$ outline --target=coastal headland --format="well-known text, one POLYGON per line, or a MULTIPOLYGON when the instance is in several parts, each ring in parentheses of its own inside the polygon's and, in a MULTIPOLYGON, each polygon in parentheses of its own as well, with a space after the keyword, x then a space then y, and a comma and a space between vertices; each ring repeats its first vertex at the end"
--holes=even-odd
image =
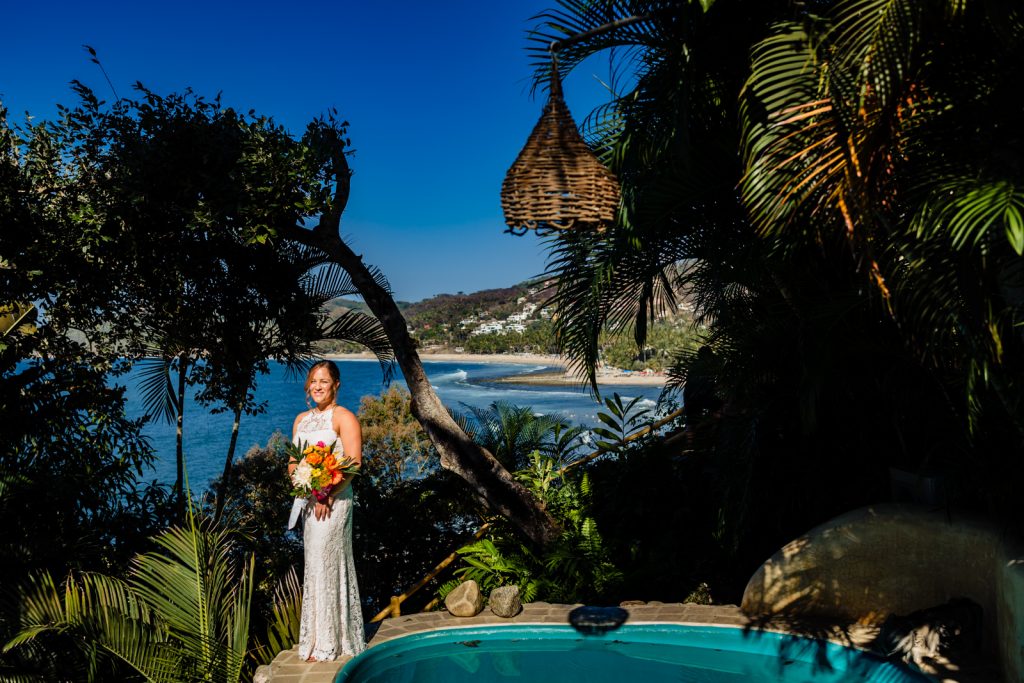
MULTIPOLYGON (((525 375, 499 376, 488 378, 487 382, 561 386, 582 386, 586 380, 570 372, 566 359, 556 355, 528 354, 485 354, 420 352, 421 361, 459 362, 476 363, 532 365, 544 365, 546 369, 525 375)), ((604 386, 662 386, 667 382, 664 374, 645 375, 637 372, 628 372, 615 369, 601 369, 598 374, 598 384, 604 386)), ((371 353, 349 353, 347 354, 328 354, 328 358, 340 360, 374 359, 371 353)))

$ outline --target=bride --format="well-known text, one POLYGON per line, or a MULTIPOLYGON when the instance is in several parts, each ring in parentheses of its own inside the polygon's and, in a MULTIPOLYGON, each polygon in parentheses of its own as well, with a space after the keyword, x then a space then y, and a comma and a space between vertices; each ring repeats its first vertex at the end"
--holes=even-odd
MULTIPOLYGON (((297 500, 289 527, 302 517, 305 567, 299 645, 300 660, 331 661, 342 655, 356 655, 365 648, 364 629, 351 545, 353 494, 348 477, 333 487, 324 504, 312 499, 297 500)), ((305 390, 315 406, 297 416, 293 426, 293 443, 337 442, 335 449, 361 463, 361 430, 355 414, 335 403, 341 373, 332 361, 322 361, 313 365, 306 378, 305 390)), ((298 463, 291 458, 287 468, 290 477, 298 463)))

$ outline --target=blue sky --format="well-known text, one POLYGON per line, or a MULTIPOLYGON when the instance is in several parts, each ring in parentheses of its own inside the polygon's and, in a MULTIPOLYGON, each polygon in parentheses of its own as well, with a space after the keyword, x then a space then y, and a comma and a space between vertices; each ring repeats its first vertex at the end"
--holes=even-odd
MULTIPOLYGON (((185 2, 170 3, 112 2, 13 3, 5 9, 5 35, 0 44, 0 98, 16 121, 27 111, 40 118, 53 117, 57 102, 74 102, 67 83, 76 77, 109 98, 109 88, 81 45, 94 46, 120 96, 131 95, 131 84, 138 80, 159 94, 191 88, 209 98, 222 91, 224 105, 272 116, 299 135, 307 121, 334 106, 349 123, 354 150, 352 196, 342 224, 343 234, 366 261, 381 268, 390 279, 397 298, 415 301, 438 293, 506 286, 541 273, 545 258, 543 244, 533 235, 517 238, 504 233, 499 194, 502 179, 539 116, 543 99, 530 97, 526 31, 534 25, 530 18, 555 4, 553 0, 487 0, 288 2, 185 2)), ((578 121, 606 96, 597 73, 580 69, 565 83, 566 99, 578 121)))

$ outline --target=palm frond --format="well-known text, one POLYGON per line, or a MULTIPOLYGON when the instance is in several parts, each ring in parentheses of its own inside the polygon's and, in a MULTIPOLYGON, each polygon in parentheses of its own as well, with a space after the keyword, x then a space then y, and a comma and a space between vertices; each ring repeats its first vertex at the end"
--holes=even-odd
POLYGON ((973 248, 991 237, 993 232, 1004 236, 1018 256, 1024 252, 1024 188, 1007 180, 981 180, 975 177, 959 177, 937 183, 930 202, 926 203, 912 220, 911 227, 919 237, 935 237, 943 234, 947 235, 954 248, 973 248))
POLYGON ((268 626, 266 649, 271 659, 277 653, 291 648, 299 639, 299 633, 302 597, 302 587, 294 568, 290 568, 286 575, 280 580, 275 588, 272 610, 272 617, 268 626))
POLYGON ((32 577, 25 591, 20 630, 4 647, 4 651, 23 645, 44 633, 52 632, 79 634, 74 641, 81 647, 89 666, 89 680, 96 680, 100 651, 105 651, 117 657, 153 681, 178 681, 177 660, 165 650, 165 634, 158 619, 134 592, 128 583, 119 579, 96 574, 85 574, 78 578, 69 576, 61 590, 47 573, 32 577))
POLYGON ((395 364, 395 356, 386 333, 379 320, 371 316, 355 311, 345 310, 321 328, 321 338, 353 342, 365 346, 376 356, 381 366, 385 384, 389 382, 393 376, 395 364))
POLYGON ((154 419, 162 420, 168 423, 173 423, 177 416, 177 401, 173 382, 171 376, 171 368, 172 362, 169 358, 156 356, 141 359, 136 364, 138 371, 138 384, 143 403, 144 413, 154 419))
POLYGON ((346 271, 336 264, 329 262, 317 266, 303 278, 303 289, 313 300, 322 304, 337 298, 359 294, 358 290, 353 283, 350 276, 346 271))
POLYGON ((638 245, 632 240, 603 238, 591 235, 568 234, 553 237, 545 276, 558 280, 557 288, 547 304, 552 305, 557 313, 555 324, 556 338, 560 351, 569 358, 571 366, 590 380, 592 388, 596 393, 596 371, 599 360, 600 338, 604 330, 616 335, 632 329, 638 348, 644 345, 649 321, 675 307, 676 272, 673 267, 684 257, 685 239, 648 239, 638 245))
POLYGON ((197 521, 194 510, 189 506, 187 527, 173 527, 153 538, 158 550, 135 557, 131 581, 132 589, 164 625, 179 657, 178 666, 192 667, 201 672, 214 672, 228 681, 236 681, 247 653, 249 612, 254 566, 251 559, 239 577, 234 570, 231 561, 231 544, 227 532, 197 521))
POLYGON ((914 0, 847 0, 838 4, 831 14, 837 19, 824 39, 830 46, 839 72, 851 74, 857 84, 859 95, 857 108, 888 107, 900 99, 907 79, 915 67, 915 58, 921 38, 920 27, 923 4, 914 0))

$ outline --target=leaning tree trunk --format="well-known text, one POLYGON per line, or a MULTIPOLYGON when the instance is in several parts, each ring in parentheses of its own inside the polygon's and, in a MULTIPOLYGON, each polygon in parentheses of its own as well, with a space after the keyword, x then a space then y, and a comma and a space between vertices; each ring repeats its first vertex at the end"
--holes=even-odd
POLYGON ((336 138, 331 146, 336 188, 331 208, 312 231, 298 226, 287 226, 282 236, 324 250, 329 257, 349 274, 371 311, 382 323, 410 391, 412 412, 423 427, 439 454, 442 467, 460 476, 493 511, 504 516, 535 542, 547 543, 555 539, 559 532, 558 526, 539 500, 513 478, 489 452, 478 445, 458 426, 431 387, 404 319, 390 293, 378 283, 370 270, 339 236, 340 218, 348 199, 350 172, 341 140, 336 138))

